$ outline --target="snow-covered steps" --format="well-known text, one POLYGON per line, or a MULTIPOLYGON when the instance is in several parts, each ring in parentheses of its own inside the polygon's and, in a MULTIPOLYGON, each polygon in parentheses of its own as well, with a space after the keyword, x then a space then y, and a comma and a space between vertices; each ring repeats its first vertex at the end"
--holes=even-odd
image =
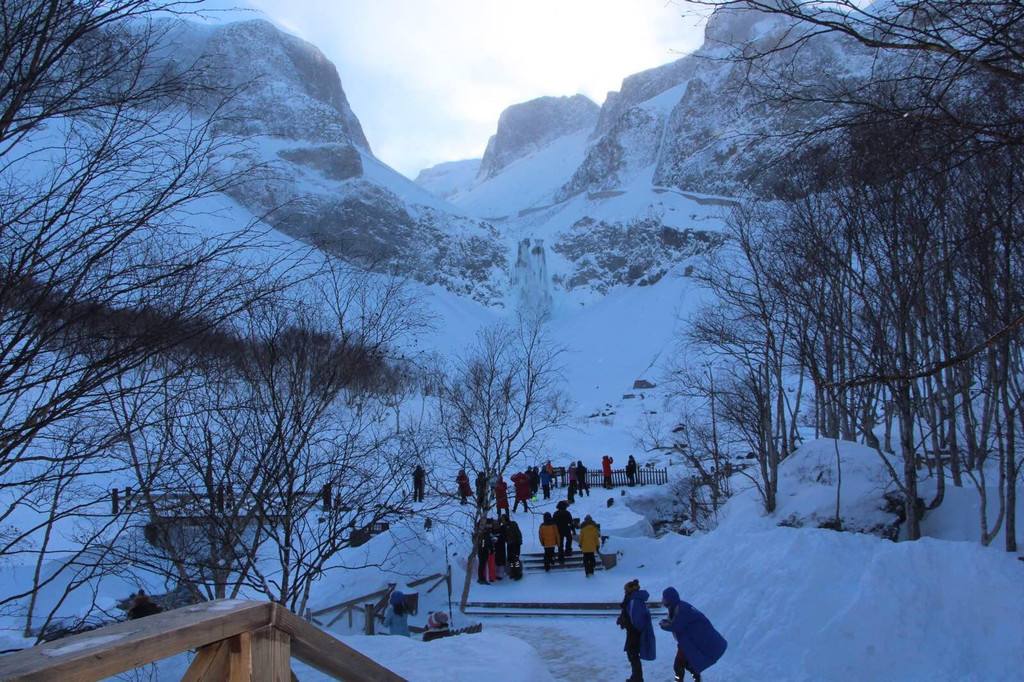
MULTIPOLYGON (((572 570, 583 571, 583 561, 582 554, 577 551, 565 557, 564 563, 560 562, 556 557, 551 570, 572 570)), ((522 554, 520 558, 523 565, 524 571, 544 571, 544 555, 541 553, 522 554)), ((605 570, 602 563, 599 558, 595 565, 595 570, 605 570)))
MULTIPOLYGON (((556 603, 540 602, 509 602, 487 601, 469 601, 464 611, 465 615, 503 617, 563 617, 570 616, 593 617, 616 617, 620 612, 620 604, 615 602, 560 602, 556 603)), ((660 602, 648 602, 653 617, 658 618, 666 615, 666 611, 660 602)))

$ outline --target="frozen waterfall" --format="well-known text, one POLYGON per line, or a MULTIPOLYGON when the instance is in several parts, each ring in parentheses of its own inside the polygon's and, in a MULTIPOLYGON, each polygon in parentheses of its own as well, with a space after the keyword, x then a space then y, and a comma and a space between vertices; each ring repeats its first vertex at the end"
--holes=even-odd
POLYGON ((518 294, 520 311, 541 319, 547 318, 551 312, 552 302, 551 282, 548 273, 545 250, 543 240, 526 238, 519 242, 516 261, 512 276, 512 284, 518 294))

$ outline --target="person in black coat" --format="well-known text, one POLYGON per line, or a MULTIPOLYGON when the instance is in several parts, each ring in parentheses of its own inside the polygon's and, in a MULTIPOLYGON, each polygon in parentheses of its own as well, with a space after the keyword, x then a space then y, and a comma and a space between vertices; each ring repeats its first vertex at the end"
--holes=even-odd
POLYGON ((581 460, 577 462, 576 473, 578 494, 581 496, 585 494, 585 495, 589 496, 590 488, 587 478, 588 471, 581 460))
POLYGON ((488 487, 486 475, 481 470, 477 475, 475 481, 477 501, 477 506, 481 508, 486 505, 488 487))
POLYGON ((494 545, 491 534, 489 521, 486 520, 481 522, 480 526, 477 531, 478 575, 478 582, 481 584, 490 584, 487 578, 487 570, 488 560, 494 549, 494 545))
POLYGON ((425 471, 421 465, 417 465, 413 473, 414 493, 414 502, 421 502, 424 500, 425 480, 425 471))
POLYGON ((560 564, 565 564, 565 556, 571 556, 572 550, 572 539, 574 532, 572 515, 568 510, 568 503, 564 501, 560 501, 557 505, 557 510, 552 517, 558 528, 561 540, 558 550, 558 556, 560 564))
POLYGON ((635 486, 637 474, 638 469, 638 465, 633 455, 630 455, 626 467, 626 473, 629 486, 635 486))
POLYGON ((532 497, 537 495, 540 483, 540 478, 538 468, 536 466, 528 468, 527 473, 529 477, 532 497))
POLYGON ((509 563, 520 558, 521 545, 523 540, 521 530, 516 522, 507 518, 502 522, 505 526, 505 537, 507 545, 507 558, 509 563))

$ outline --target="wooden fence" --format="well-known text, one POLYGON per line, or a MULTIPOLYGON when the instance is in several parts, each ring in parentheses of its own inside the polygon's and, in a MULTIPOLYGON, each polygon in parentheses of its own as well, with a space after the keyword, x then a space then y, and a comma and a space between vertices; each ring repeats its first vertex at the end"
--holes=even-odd
MULTIPOLYGON (((382 620, 390 597, 397 587, 397 583, 389 583, 383 588, 309 613, 309 618, 316 624, 329 628, 346 616, 349 628, 354 627, 357 613, 363 625, 364 634, 375 634, 375 623, 382 620)), ((425 592, 429 594, 442 584, 447 584, 450 590, 451 582, 450 568, 447 573, 437 573, 408 582, 407 587, 418 587, 429 583, 433 583, 425 592)), ((405 593, 406 604, 412 614, 418 613, 419 592, 405 593)))
MULTIPOLYGON (((667 484, 668 480, 667 469, 660 469, 639 467, 634 477, 635 485, 660 485, 667 484)), ((588 469, 586 480, 591 487, 602 487, 605 483, 603 474, 600 469, 588 469)), ((625 470, 612 470, 611 483, 612 487, 629 486, 629 480, 625 470)), ((559 483, 562 485, 562 478, 559 483)))
POLYGON ((173 610, 135 620, 122 622, 64 638, 0 657, 0 680, 22 682, 52 680, 64 682, 91 682, 105 679, 190 650, 198 650, 182 680, 190 682, 205 680, 229 680, 233 682, 286 682, 294 678, 290 661, 294 657, 334 679, 350 682, 403 682, 403 678, 275 603, 233 600, 218 600, 173 610))

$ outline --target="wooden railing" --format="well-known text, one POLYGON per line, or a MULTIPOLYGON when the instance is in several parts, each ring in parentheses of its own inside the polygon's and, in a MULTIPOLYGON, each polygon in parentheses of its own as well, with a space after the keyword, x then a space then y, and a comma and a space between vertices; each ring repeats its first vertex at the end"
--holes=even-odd
MULTIPOLYGON (((384 610, 392 593, 397 588, 397 583, 388 583, 384 588, 329 606, 310 612, 309 617, 314 623, 321 625, 326 621, 326 627, 332 626, 347 615, 349 628, 354 627, 354 614, 361 614, 365 634, 375 634, 375 621, 383 619, 384 610), (332 616, 329 620, 324 616, 332 616)), ((408 587, 417 587, 431 582, 435 583, 426 592, 428 594, 442 584, 447 584, 450 592, 451 586, 450 567, 446 573, 438 573, 416 579, 406 583, 408 587)), ((405 593, 407 605, 414 615, 418 611, 418 592, 405 593)))
POLYGON ((294 678, 290 662, 293 657, 331 677, 348 682, 401 682, 403 678, 275 603, 221 599, 107 626, 0 657, 0 680, 82 682, 101 680, 189 650, 198 650, 182 681, 219 680, 255 682, 288 682, 294 678))

